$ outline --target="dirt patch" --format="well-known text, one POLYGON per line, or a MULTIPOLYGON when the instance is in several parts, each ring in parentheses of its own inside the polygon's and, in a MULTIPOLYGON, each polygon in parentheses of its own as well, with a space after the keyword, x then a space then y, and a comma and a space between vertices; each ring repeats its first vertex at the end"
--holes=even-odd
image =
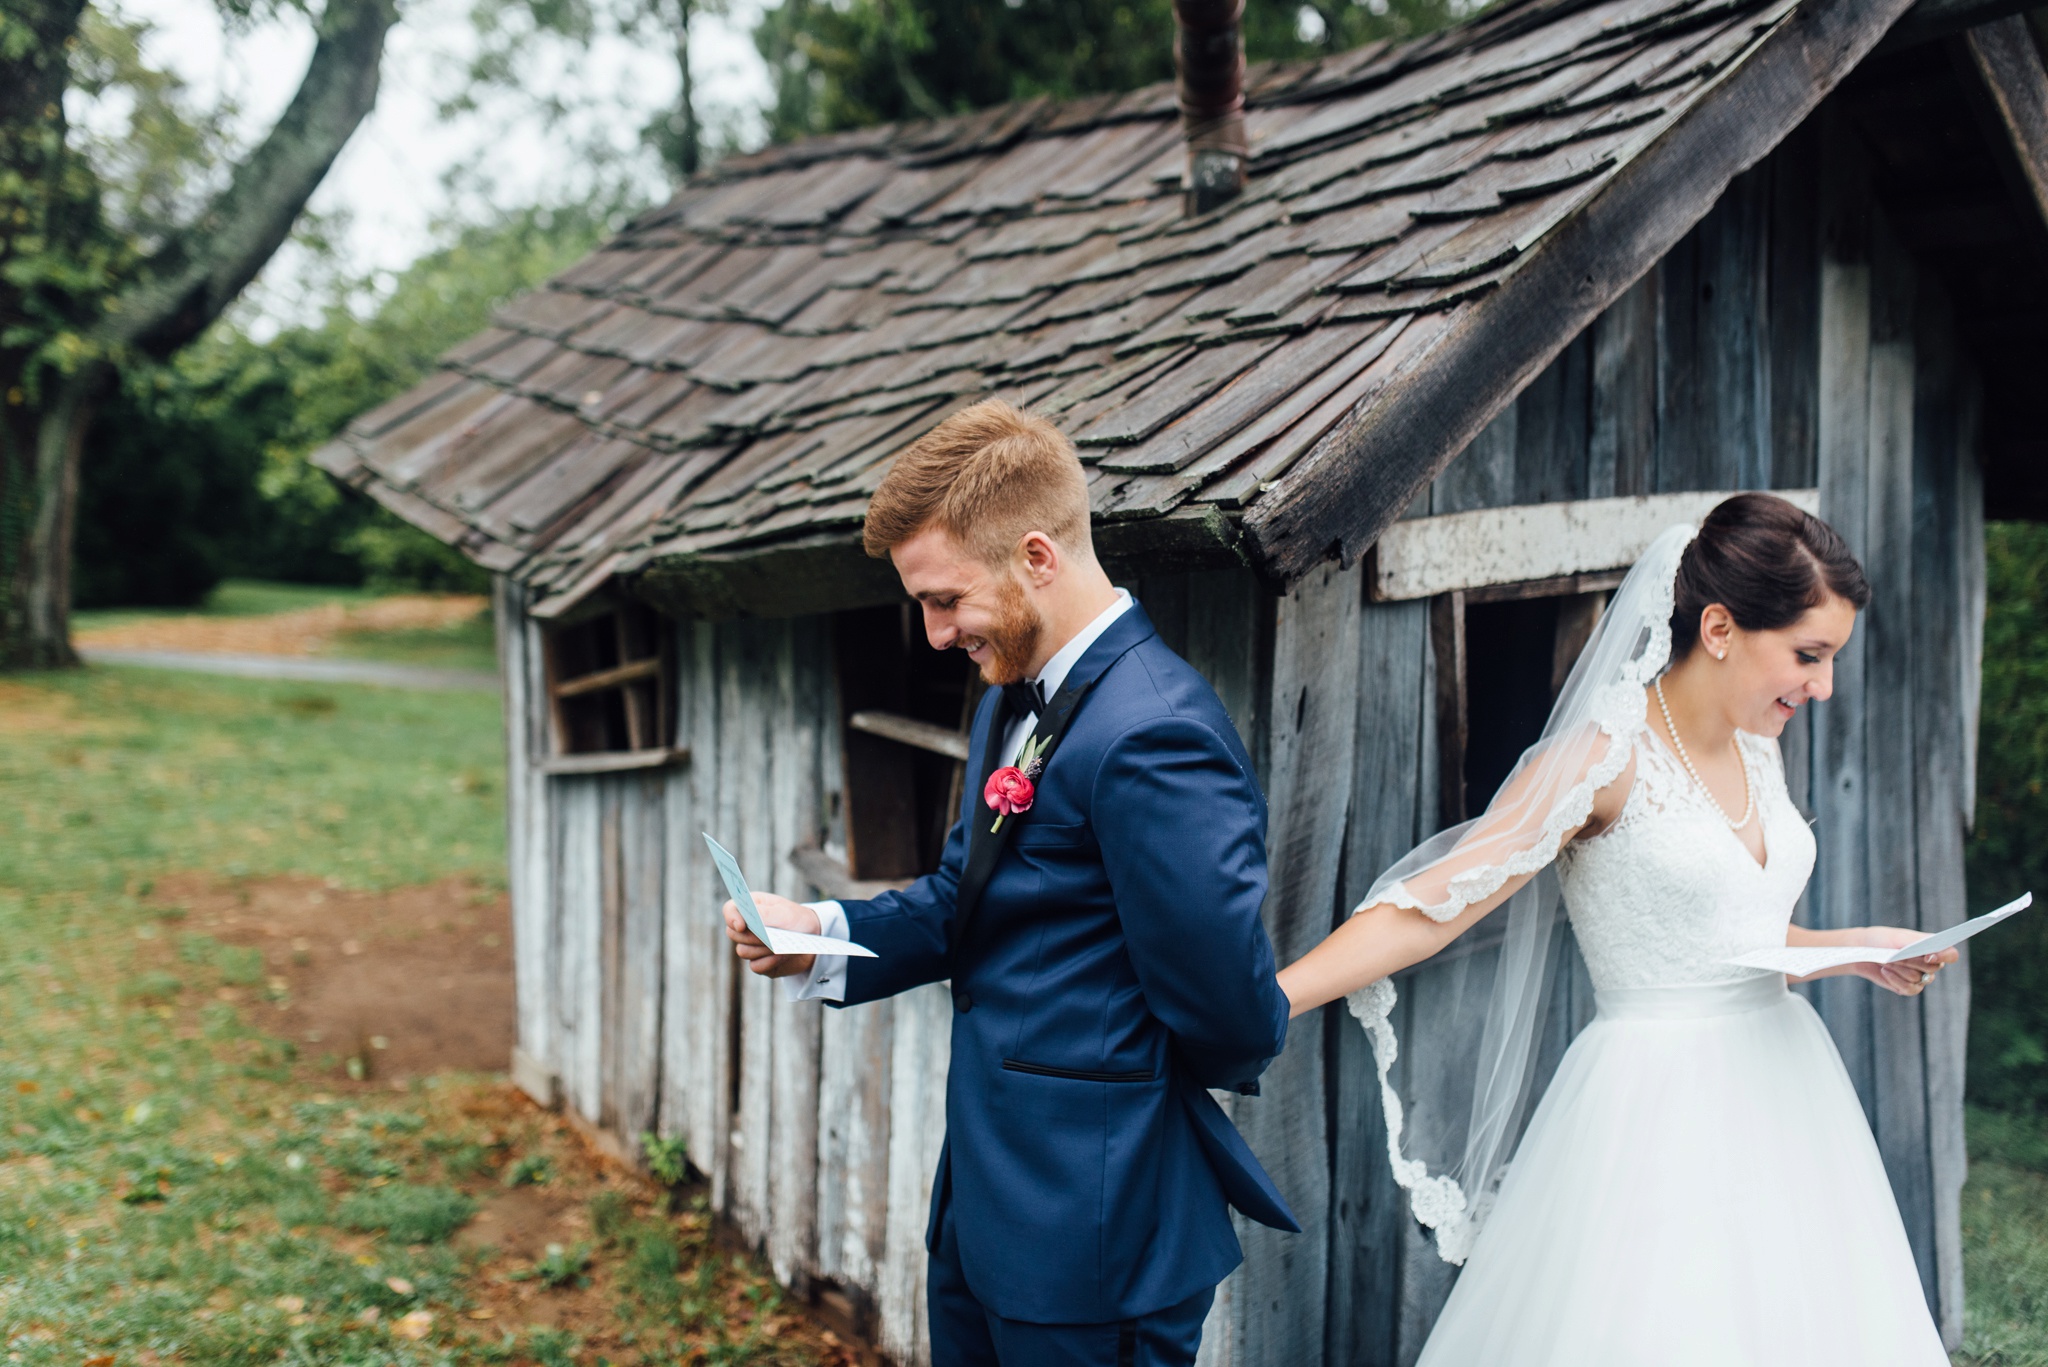
POLYGON ((420 595, 399 595, 351 605, 334 604, 278 614, 236 618, 193 615, 159 618, 77 633, 75 643, 84 648, 177 650, 192 652, 310 656, 325 653, 339 638, 351 633, 446 629, 469 621, 487 608, 487 599, 478 595, 420 595))
POLYGON ((0 734, 81 736, 100 733, 104 728, 78 715, 75 700, 60 692, 0 680, 0 734))
MULTIPOLYGON (((546 1328, 568 1331, 583 1340, 583 1362, 621 1361, 611 1354, 668 1344, 683 1349, 674 1360, 701 1364, 712 1353, 701 1332, 675 1337, 643 1325, 625 1333, 619 1312, 623 1298, 633 1295, 616 1248, 591 1260, 582 1277, 551 1286, 529 1273, 552 1250, 604 1249, 592 1217, 595 1199, 609 1191, 625 1198, 635 1219, 661 1218, 669 1224, 683 1250, 683 1267, 669 1296, 686 1295, 707 1261, 721 1267, 707 1290, 698 1290, 723 1319, 731 1339, 747 1339, 754 1331, 777 1351, 765 1360, 815 1363, 822 1367, 884 1367, 885 1360, 855 1335, 845 1317, 789 1299, 771 1307, 761 1300, 760 1270, 739 1271, 747 1256, 742 1241, 701 1209, 702 1186, 672 1197, 596 1145, 582 1126, 543 1111, 510 1084, 474 1090, 460 1106, 464 1115, 520 1151, 545 1153, 552 1161, 544 1184, 475 1191, 481 1208, 453 1241, 477 1260, 469 1289, 477 1304, 467 1317, 474 1328, 494 1330, 546 1328)), ((713 1360, 761 1361, 753 1355, 722 1359, 713 1360)))
POLYGON ((310 878, 284 877, 228 882, 197 874, 159 878, 149 899, 158 906, 183 908, 172 935, 202 934, 262 954, 263 982, 217 989, 222 998, 243 1006, 252 1024, 295 1043, 303 1060, 338 1081, 374 1084, 445 1070, 504 1071, 516 1036, 509 904, 505 896, 458 879, 376 893, 339 889, 310 878))

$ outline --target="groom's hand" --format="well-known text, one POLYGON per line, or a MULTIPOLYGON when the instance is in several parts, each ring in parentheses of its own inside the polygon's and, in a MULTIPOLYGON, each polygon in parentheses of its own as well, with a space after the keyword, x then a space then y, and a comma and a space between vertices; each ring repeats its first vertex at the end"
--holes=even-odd
MULTIPOLYGON (((736 905, 728 899, 723 908, 728 937, 734 943, 737 953, 755 974, 773 978, 807 975, 813 967, 815 955, 777 955, 750 932, 736 905)), ((754 898, 757 909, 766 925, 814 935, 820 934, 822 926, 815 912, 809 907, 771 893, 755 892, 754 898)))

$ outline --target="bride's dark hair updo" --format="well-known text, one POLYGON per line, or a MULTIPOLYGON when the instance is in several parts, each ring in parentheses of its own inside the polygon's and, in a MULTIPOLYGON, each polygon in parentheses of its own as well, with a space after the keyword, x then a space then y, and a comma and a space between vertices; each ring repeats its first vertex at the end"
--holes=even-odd
POLYGON ((1863 570, 1839 534, 1824 522, 1783 499, 1763 493, 1743 493, 1727 499, 1712 510, 1681 559, 1675 581, 1675 606, 1671 621, 1671 659, 1674 664, 1686 658, 1697 643, 1702 612, 1709 604, 1723 604, 1739 627, 1752 632, 1786 627, 1833 595, 1861 610, 1868 605, 1872 594, 1863 570))

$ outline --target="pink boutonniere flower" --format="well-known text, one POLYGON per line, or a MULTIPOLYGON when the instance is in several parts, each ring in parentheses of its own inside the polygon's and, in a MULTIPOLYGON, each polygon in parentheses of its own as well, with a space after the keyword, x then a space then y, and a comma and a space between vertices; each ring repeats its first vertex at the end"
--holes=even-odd
POLYGON ((1022 766, 1003 766, 992 772, 984 788, 983 796, 984 804, 999 814, 990 829, 992 834, 998 831, 1004 819, 1011 814, 1029 811, 1035 799, 1035 778, 1043 771, 1044 762, 1036 737, 1028 741, 1021 756, 1022 766))

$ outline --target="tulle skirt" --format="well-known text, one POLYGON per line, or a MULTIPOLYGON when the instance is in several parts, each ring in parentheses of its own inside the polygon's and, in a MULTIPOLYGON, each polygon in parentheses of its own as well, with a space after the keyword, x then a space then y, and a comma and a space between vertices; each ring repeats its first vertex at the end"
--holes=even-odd
POLYGON ((1880 1155, 1844 1067, 1818 1015, 1776 976, 1734 984, 1600 993, 1598 1015, 1571 1047, 1535 1112, 1483 1230, 1417 1367, 1764 1367, 1947 1367, 1880 1155))

